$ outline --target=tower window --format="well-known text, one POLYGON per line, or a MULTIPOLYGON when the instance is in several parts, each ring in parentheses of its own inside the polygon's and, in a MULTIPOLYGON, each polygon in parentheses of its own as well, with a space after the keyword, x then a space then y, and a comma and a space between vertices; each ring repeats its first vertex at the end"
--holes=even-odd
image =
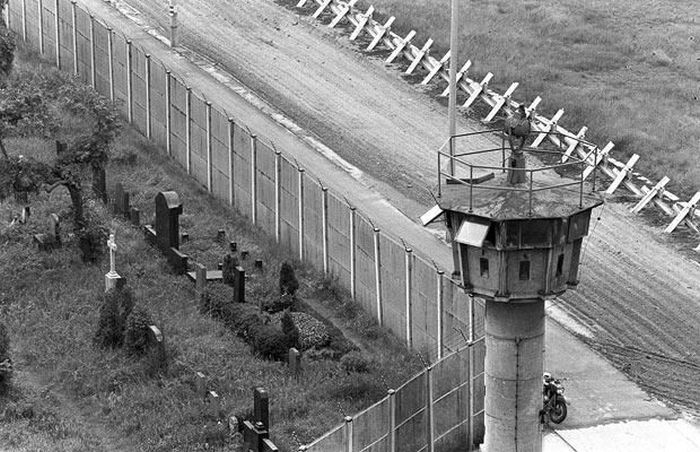
POLYGON ((563 274, 564 254, 560 254, 558 257, 556 271, 556 277, 559 277, 563 275, 563 274))
POLYGON ((480 261, 480 276, 483 278, 488 278, 489 276, 489 262, 487 258, 480 258, 479 263, 480 261))
POLYGON ((524 261, 520 261, 519 268, 519 280, 529 280, 530 278, 530 261, 528 260, 522 260, 524 261))

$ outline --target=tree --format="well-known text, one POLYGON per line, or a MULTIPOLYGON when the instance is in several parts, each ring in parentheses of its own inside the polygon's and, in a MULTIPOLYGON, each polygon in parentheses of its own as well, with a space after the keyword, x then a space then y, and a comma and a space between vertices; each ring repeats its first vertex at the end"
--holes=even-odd
POLYGON ((120 131, 121 123, 118 113, 113 104, 88 87, 71 77, 54 70, 46 72, 25 71, 11 76, 0 89, 0 149, 3 157, 0 161, 0 198, 11 192, 20 193, 38 192, 42 187, 49 193, 61 185, 69 191, 74 219, 74 228, 79 238, 84 260, 94 260, 102 234, 90 227, 84 213, 84 183, 91 170, 93 182, 100 186, 94 191, 105 201, 104 168, 109 158, 110 146, 120 131), (6 137, 39 135, 44 137, 55 136, 61 124, 61 119, 67 116, 79 118, 84 134, 72 140, 67 149, 50 162, 39 161, 30 157, 9 155, 3 142, 6 137))

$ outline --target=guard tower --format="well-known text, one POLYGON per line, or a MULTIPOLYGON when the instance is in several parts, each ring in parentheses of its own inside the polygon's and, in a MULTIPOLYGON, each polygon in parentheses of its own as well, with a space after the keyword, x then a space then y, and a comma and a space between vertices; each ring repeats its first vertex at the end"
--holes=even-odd
POLYGON ((561 294, 578 283, 578 270, 583 238, 587 235, 592 208, 603 203, 595 193, 585 193, 586 162, 573 158, 563 164, 559 164, 560 151, 525 147, 506 158, 505 140, 501 147, 488 147, 493 143, 483 135, 495 132, 490 130, 454 136, 453 149, 466 146, 476 150, 453 155, 438 151, 439 203, 421 218, 425 225, 444 213, 454 258, 454 277, 460 278, 466 292, 485 300, 485 433, 484 444, 487 452, 541 452, 542 436, 539 413, 542 408, 542 383, 545 323, 544 300, 561 294), (547 156, 558 163, 546 166, 547 156), (441 169, 446 161, 450 170, 441 169))

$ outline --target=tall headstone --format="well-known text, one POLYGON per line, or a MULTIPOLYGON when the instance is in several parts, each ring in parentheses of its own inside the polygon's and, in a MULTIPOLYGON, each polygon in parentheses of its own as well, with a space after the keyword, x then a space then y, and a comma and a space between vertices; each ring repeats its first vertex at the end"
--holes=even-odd
POLYGON ((177 249, 179 248, 179 215, 183 213, 182 204, 177 193, 173 191, 159 192, 155 199, 156 221, 156 240, 158 245, 164 252, 168 253, 171 247, 177 249))
POLYGON ((52 244, 52 246, 57 248, 62 246, 60 230, 60 219, 56 213, 52 213, 49 215, 48 236, 49 240, 52 244))
POLYGON ((233 276, 233 301, 237 303, 245 303, 245 270, 240 266, 234 267, 233 276))
POLYGON ((253 391, 254 395, 254 418, 256 422, 262 423, 264 429, 269 430, 270 425, 269 422, 269 397, 268 393, 264 388, 260 387, 256 387, 253 391))
POLYGON ((114 199, 114 211, 115 215, 128 215, 130 206, 129 193, 125 192, 122 184, 120 183, 115 184, 114 199))

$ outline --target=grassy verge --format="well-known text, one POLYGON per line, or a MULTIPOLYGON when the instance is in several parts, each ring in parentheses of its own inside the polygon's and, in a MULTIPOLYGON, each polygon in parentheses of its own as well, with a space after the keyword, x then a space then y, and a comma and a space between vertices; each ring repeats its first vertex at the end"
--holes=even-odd
MULTIPOLYGON (((11 225, 9 220, 21 210, 12 199, 0 202, 0 318, 9 328, 16 371, 15 386, 9 398, 0 400, 0 445, 19 450, 210 450, 220 439, 211 428, 219 419, 195 391, 194 372, 205 373, 209 387, 222 397, 221 412, 226 415, 249 413, 252 408, 252 386, 263 386, 270 392, 272 437, 281 450, 294 450, 342 421, 341 410, 349 415, 369 405, 421 368, 420 360, 368 319, 335 287, 309 268, 295 264, 301 284, 299 296, 317 312, 329 312, 335 326, 360 347, 373 364, 367 374, 348 374, 332 359, 307 360, 303 378, 294 380, 283 363, 267 361, 255 356, 250 347, 221 323, 199 313, 192 282, 170 272, 164 258, 145 242, 141 231, 114 217, 99 202, 88 202, 91 213, 117 234, 117 269, 135 292, 138 303, 147 308, 163 332, 171 359, 167 372, 153 373, 146 361, 127 356, 124 352, 95 348, 93 342, 109 261, 90 266, 82 263, 71 232, 68 194, 59 189, 50 194, 41 194, 31 198, 32 215, 28 223, 11 225), (32 234, 45 230, 45 218, 54 211, 62 218, 64 247, 49 253, 38 251, 31 241, 32 234), (23 407, 32 407, 32 416, 22 416, 23 407)), ((180 228, 192 238, 181 248, 195 260, 213 269, 226 252, 227 244, 216 242, 217 229, 225 229, 228 240, 238 241, 238 249, 250 251, 249 259, 241 261, 250 277, 247 294, 252 303, 275 292, 280 262, 288 258, 274 247, 274 241, 211 197, 176 165, 134 131, 127 129, 116 145, 107 171, 109 187, 120 180, 132 194, 132 205, 141 209, 143 222, 153 218, 155 194, 165 190, 177 190, 184 205, 180 228), (264 260, 266 270, 257 273, 252 266, 255 258, 264 260)), ((9 152, 48 157, 54 154, 54 141, 39 139, 7 140, 9 152)), ((26 66, 26 55, 20 58, 19 66, 26 66)))
MULTIPOLYGON (((493 72, 492 87, 503 93, 514 80, 520 84, 513 97, 518 100, 531 101, 539 94, 543 99, 538 111, 550 118, 560 107, 566 111, 560 123, 575 133, 585 124, 589 129, 587 138, 603 147, 610 140, 615 143, 614 156, 623 161, 634 152, 642 155, 636 169, 657 180, 666 175, 670 176, 672 190, 688 196, 700 188, 700 163, 696 157, 700 149, 700 76, 697 63, 698 33, 694 18, 698 14, 695 2, 686 0, 681 2, 640 0, 622 3, 597 0, 584 2, 580 0, 511 2, 504 0, 474 0, 460 2, 460 50, 457 60, 460 65, 468 59, 472 60, 471 77, 480 81, 487 72, 493 72)), ((372 4, 376 7, 375 19, 383 23, 389 15, 397 16, 392 30, 403 36, 413 29, 419 32, 412 42, 419 47, 430 37, 435 41, 431 52, 439 59, 449 47, 450 19, 450 0, 362 0, 357 4, 362 11, 372 4)), ((297 1, 280 0, 287 6, 297 1)))

